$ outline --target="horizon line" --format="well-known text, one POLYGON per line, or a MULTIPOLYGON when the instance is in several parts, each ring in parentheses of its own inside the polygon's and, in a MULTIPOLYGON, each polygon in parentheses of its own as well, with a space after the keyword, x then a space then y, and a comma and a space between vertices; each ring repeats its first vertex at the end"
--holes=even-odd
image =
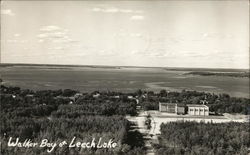
POLYGON ((60 66, 77 67, 108 67, 119 67, 136 68, 161 68, 178 69, 227 69, 244 70, 249 70, 250 68, 226 68, 220 67, 216 68, 210 67, 211 68, 207 67, 178 67, 162 66, 164 67, 156 66, 135 66, 119 65, 91 65, 85 64, 87 65, 79 64, 49 64, 33 63, 1 63, 0 61, 0 66, 7 65, 21 65, 26 66, 24 65, 31 66, 29 65, 40 66, 60 66))

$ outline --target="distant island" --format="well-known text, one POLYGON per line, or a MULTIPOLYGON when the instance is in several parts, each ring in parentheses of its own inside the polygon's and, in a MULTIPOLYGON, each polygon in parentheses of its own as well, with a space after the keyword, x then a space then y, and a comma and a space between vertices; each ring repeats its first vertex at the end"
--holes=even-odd
POLYGON ((118 66, 114 66, 98 65, 72 65, 56 64, 34 64, 18 63, 0 63, 0 67, 15 67, 19 66, 26 67, 47 67, 49 69, 60 68, 60 69, 74 67, 81 67, 96 68, 104 68, 102 69, 108 68, 113 69, 117 69, 121 68, 118 66))
POLYGON ((206 72, 202 71, 195 71, 191 72, 185 73, 185 75, 194 75, 209 76, 221 76, 236 77, 243 77, 241 78, 245 77, 249 78, 250 76, 249 72, 212 72, 204 71, 206 72))

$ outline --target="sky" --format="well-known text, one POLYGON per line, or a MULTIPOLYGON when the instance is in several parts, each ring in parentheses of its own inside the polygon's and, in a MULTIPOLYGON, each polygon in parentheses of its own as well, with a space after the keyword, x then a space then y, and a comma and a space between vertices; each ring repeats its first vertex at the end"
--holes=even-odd
POLYGON ((249 68, 249 0, 228 1, 202 0, 197 1, 193 0, 183 1, 138 1, 134 0, 126 1, 73 1, 1 1, 1 63, 26 63, 49 64, 105 65, 118 66, 136 66, 169 67, 220 68, 249 68))

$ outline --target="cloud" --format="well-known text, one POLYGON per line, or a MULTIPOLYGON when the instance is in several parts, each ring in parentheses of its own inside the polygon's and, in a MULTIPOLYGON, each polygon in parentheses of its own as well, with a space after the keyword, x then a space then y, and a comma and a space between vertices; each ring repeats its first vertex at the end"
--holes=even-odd
POLYGON ((130 33, 123 32, 119 33, 113 35, 115 36, 124 37, 130 37, 141 38, 142 36, 142 34, 138 33, 130 33))
POLYGON ((95 12, 99 12, 103 10, 100 8, 93 8, 92 11, 95 12))
POLYGON ((20 35, 21 34, 18 33, 14 34, 14 37, 20 37, 20 35))
POLYGON ((38 34, 37 37, 40 38, 47 38, 48 36, 48 34, 46 33, 42 34, 38 34))
POLYGON ((111 13, 115 13, 120 12, 120 10, 116 8, 112 7, 113 8, 96 8, 98 7, 92 9, 93 12, 98 12, 111 13))
POLYGON ((164 57, 168 56, 168 55, 164 49, 157 49, 159 50, 155 50, 148 52, 150 53, 145 53, 146 56, 157 57, 164 57))
POLYGON ((231 34, 216 33, 203 33, 202 36, 202 38, 206 39, 211 38, 218 38, 223 39, 228 38, 232 38, 235 36, 231 34))
POLYGON ((16 14, 11 11, 13 10, 7 9, 3 9, 2 11, 1 9, 1 14, 4 15, 14 16, 16 14))
POLYGON ((40 39, 56 39, 54 40, 59 39, 69 40, 69 38, 67 34, 63 32, 52 32, 48 33, 41 33, 36 36, 40 39))
POLYGON ((120 12, 125 13, 131 13, 135 12, 135 11, 128 9, 121 9, 120 12))
POLYGON ((29 41, 27 40, 14 39, 8 39, 7 42, 10 43, 27 43, 29 41))
POLYGON ((105 8, 96 7, 92 9, 93 12, 97 12, 110 13, 143 13, 143 11, 142 10, 138 10, 124 9, 119 9, 114 7, 106 8, 105 8))
POLYGON ((39 43, 43 43, 45 41, 43 39, 39 39, 38 41, 39 43))
POLYGON ((203 36, 204 38, 208 37, 208 33, 204 33, 203 36))
POLYGON ((53 31, 61 30, 61 28, 57 26, 51 25, 47 26, 45 26, 40 29, 40 31, 48 31, 46 32, 50 31, 48 32, 53 31))
POLYGON ((132 55, 136 55, 145 56, 151 56, 151 53, 146 52, 148 51, 142 50, 133 50, 129 53, 132 55))
POLYGON ((132 50, 130 53, 133 55, 139 54, 141 52, 137 50, 132 50))
POLYGON ((140 37, 138 38, 142 37, 142 34, 138 33, 131 33, 130 36, 133 37, 140 37))
POLYGON ((121 11, 119 9, 115 8, 109 8, 105 10, 105 12, 110 13, 115 13, 121 11))
POLYGON ((40 29, 41 33, 37 35, 38 40, 39 38, 38 42, 42 43, 42 42, 46 41, 50 41, 54 43, 73 43, 77 42, 77 41, 70 38, 68 34, 69 29, 64 29, 60 27, 52 25, 48 26, 45 26, 41 28, 40 29))
POLYGON ((75 43, 79 41, 68 38, 60 38, 52 40, 54 43, 75 43))
POLYGON ((172 55, 172 52, 168 52, 164 49, 156 49, 152 50, 148 50, 150 51, 144 50, 133 50, 129 53, 132 55, 137 55, 149 57, 156 57, 161 58, 168 57, 172 57, 173 53, 172 55))
POLYGON ((53 33, 49 33, 50 37, 59 38, 68 38, 67 34, 64 32, 51 32, 53 33))
POLYGON ((56 47, 52 47, 48 48, 50 50, 63 50, 64 48, 60 46, 56 47))
POLYGON ((130 19, 133 20, 144 20, 144 16, 138 15, 134 15, 133 17, 132 15, 130 19))
POLYGON ((98 55, 103 56, 113 56, 118 54, 116 53, 115 52, 115 51, 111 49, 107 50, 103 50, 97 51, 98 53, 98 55))
POLYGON ((8 39, 7 42, 10 43, 17 43, 19 41, 15 39, 8 39))
POLYGON ((198 51, 180 51, 176 53, 183 57, 206 57, 211 56, 213 52, 215 53, 219 51, 215 50, 215 51, 208 52, 198 51))
POLYGON ((27 40, 20 40, 20 43, 27 43, 29 41, 27 40))

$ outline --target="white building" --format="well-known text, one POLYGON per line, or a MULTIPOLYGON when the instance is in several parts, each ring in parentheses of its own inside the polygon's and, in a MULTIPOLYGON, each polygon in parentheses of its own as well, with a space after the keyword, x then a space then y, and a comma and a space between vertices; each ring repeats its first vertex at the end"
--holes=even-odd
POLYGON ((178 103, 180 104, 174 103, 163 103, 159 102, 159 111, 162 112, 173 113, 180 114, 184 114, 182 115, 186 114, 186 107, 185 105, 178 103))
POLYGON ((163 103, 159 102, 159 111, 161 112, 176 113, 177 113, 177 104, 175 103, 163 103))
POLYGON ((190 104, 187 105, 188 109, 188 114, 191 115, 206 116, 210 115, 209 114, 209 107, 205 105, 190 104))

